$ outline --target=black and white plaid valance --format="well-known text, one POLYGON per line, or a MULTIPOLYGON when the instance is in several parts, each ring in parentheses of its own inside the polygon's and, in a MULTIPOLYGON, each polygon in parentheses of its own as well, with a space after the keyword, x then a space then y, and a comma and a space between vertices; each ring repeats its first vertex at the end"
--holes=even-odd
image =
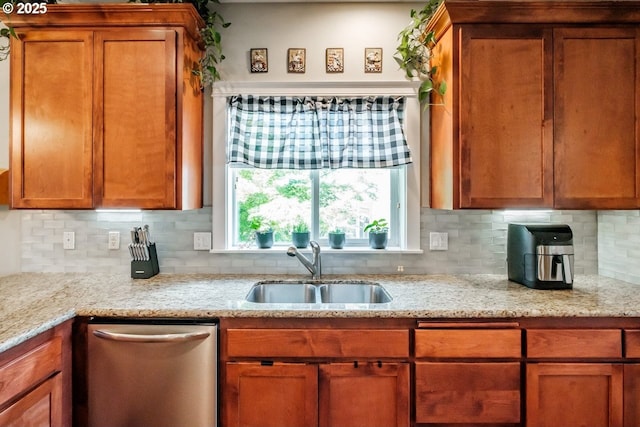
POLYGON ((411 163, 411 156, 402 127, 405 97, 370 97, 348 98, 324 97, 272 97, 234 96, 228 98, 229 133, 226 159, 230 163, 243 163, 257 168, 276 169, 367 168, 385 168, 411 163))

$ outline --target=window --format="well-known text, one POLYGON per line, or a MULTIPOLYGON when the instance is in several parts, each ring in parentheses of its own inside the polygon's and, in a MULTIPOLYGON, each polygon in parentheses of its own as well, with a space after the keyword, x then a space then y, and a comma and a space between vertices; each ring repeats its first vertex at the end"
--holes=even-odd
POLYGON ((399 219, 403 214, 399 196, 403 192, 391 190, 404 188, 405 169, 401 167, 388 169, 286 170, 270 170, 229 166, 230 187, 227 192, 230 198, 230 208, 232 247, 252 247, 254 243, 252 221, 258 219, 269 225, 274 230, 274 244, 290 245, 293 226, 302 221, 309 227, 311 238, 326 247, 328 232, 338 228, 345 232, 348 246, 366 246, 368 242, 362 228, 373 219, 386 218, 390 223, 389 246, 399 246, 399 219))
MULTIPOLYGON (((389 220, 391 237, 388 248, 409 252, 420 251, 420 233, 408 232, 408 224, 419 228, 420 208, 420 171, 418 159, 420 159, 421 110, 415 95, 415 89, 408 83, 392 83, 389 88, 370 83, 340 84, 331 90, 336 96, 345 95, 364 99, 380 95, 406 98, 406 118, 402 126, 414 163, 376 168, 377 164, 335 168, 318 162, 327 162, 327 148, 311 147, 304 138, 292 146, 305 147, 301 169, 279 168, 284 158, 275 156, 278 166, 252 165, 237 161, 227 162, 229 148, 227 144, 237 125, 244 127, 248 122, 245 117, 234 123, 235 113, 229 109, 228 100, 240 93, 258 93, 266 95, 296 97, 307 103, 309 99, 326 92, 326 88, 316 88, 307 84, 301 86, 310 96, 299 97, 295 83, 277 84, 247 84, 214 88, 213 99, 212 213, 213 217, 213 252, 244 251, 248 248, 256 248, 250 223, 253 218, 261 217, 275 225, 275 245, 287 246, 291 244, 290 235, 292 225, 300 219, 308 224, 313 238, 326 248, 328 232, 335 228, 343 229, 347 234, 347 249, 360 248, 368 252, 368 240, 362 229, 367 222, 384 217, 389 220)), ((273 161, 272 152, 262 150, 269 145, 259 144, 257 151, 249 144, 249 151, 259 153, 258 158, 264 160, 263 154, 273 161)), ((279 139, 284 132, 270 130, 262 133, 279 139)), ((293 157, 291 146, 284 150, 280 147, 278 151, 293 157)), ((330 140, 336 133, 324 132, 325 140, 330 140)), ((248 142, 255 143, 253 135, 248 142)), ((297 117, 298 121, 309 122, 297 117)), ((291 134, 287 124, 286 131, 291 134)))

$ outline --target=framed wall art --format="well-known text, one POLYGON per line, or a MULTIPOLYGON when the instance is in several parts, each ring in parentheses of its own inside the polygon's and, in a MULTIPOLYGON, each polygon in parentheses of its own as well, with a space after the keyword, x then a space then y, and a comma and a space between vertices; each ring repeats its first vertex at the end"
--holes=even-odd
POLYGON ((306 66, 306 49, 302 48, 289 48, 287 56, 288 60, 288 73, 304 73, 306 66))
POLYGON ((364 69, 365 73, 382 73, 382 48, 365 48, 365 65, 364 69))
POLYGON ((344 48, 326 48, 326 73, 340 73, 344 72, 344 48))
POLYGON ((268 53, 266 48, 251 48, 250 51, 250 71, 253 73, 261 73, 268 72, 268 53))

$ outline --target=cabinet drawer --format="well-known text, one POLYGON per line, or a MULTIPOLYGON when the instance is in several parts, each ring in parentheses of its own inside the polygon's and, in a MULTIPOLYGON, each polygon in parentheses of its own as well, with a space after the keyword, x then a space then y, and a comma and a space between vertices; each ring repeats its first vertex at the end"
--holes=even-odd
POLYGON ((0 405, 29 390, 46 379, 54 373, 61 370, 61 357, 62 341, 60 337, 56 337, 51 340, 46 342, 23 355, 13 360, 0 368, 0 405))
POLYGON ((625 356, 632 358, 640 358, 640 330, 624 330, 625 344, 625 356))
POLYGON ((500 363, 438 363, 416 362, 415 374, 416 400, 416 423, 488 423, 520 423, 520 364, 516 362, 500 363))
POLYGON ((581 330, 571 329, 543 330, 526 330, 527 357, 534 358, 606 358, 610 357, 617 358, 622 356, 622 335, 621 330, 611 329, 587 329, 581 330))
POLYGON ((226 335, 227 357, 273 358, 278 357, 341 357, 382 358, 386 357, 405 358, 409 356, 409 330, 315 329, 228 329, 226 335))
POLYGON ((489 358, 519 358, 521 354, 521 332, 517 329, 500 330, 494 329, 427 329, 415 331, 415 357, 466 357, 489 358))

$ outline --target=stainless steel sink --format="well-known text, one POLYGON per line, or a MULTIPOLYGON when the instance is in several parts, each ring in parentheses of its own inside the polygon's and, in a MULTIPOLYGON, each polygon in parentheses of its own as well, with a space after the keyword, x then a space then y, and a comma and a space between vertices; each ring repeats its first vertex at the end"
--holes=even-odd
POLYGON ((390 295, 383 286, 375 283, 355 283, 351 284, 337 283, 331 284, 323 284, 319 286, 320 293, 322 302, 331 303, 358 303, 377 304, 390 302, 392 299, 390 295))
POLYGON ((288 304, 304 303, 309 304, 335 303, 348 304, 380 304, 392 301, 392 297, 383 286, 377 283, 364 281, 265 281, 254 284, 245 298, 247 301, 255 303, 288 304))
POLYGON ((316 303, 316 286, 308 283, 269 283, 257 282, 251 289, 246 298, 247 301, 259 303, 316 303))

